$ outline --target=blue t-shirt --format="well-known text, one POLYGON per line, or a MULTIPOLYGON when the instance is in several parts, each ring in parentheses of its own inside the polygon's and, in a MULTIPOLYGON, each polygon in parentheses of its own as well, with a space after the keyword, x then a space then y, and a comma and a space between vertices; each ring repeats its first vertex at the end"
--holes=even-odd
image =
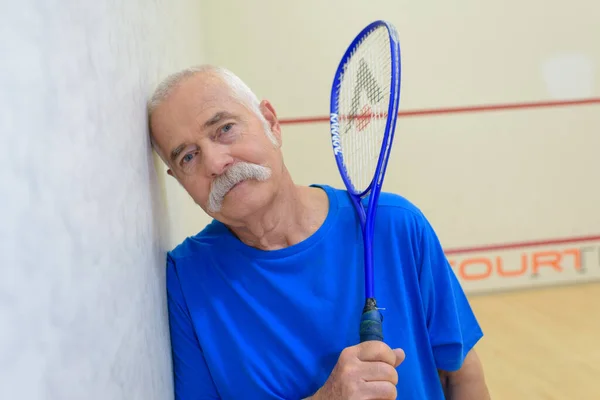
MULTIPOLYGON (((175 394, 177 400, 222 399, 301 399, 313 394, 326 382, 343 348, 359 343, 359 322, 364 302, 364 277, 361 233, 355 211, 345 191, 319 184, 329 197, 329 211, 324 223, 314 234, 302 242, 280 250, 264 251, 244 245, 220 222, 214 221, 195 236, 188 238, 167 255, 168 306, 173 356, 175 394)), ((401 399, 444 399, 437 370, 457 371, 468 352, 482 336, 482 331, 449 264, 433 229, 418 208, 399 195, 381 193, 375 224, 374 261, 375 294, 383 315, 384 341, 393 348, 403 348, 406 359, 397 369, 399 375, 398 394, 401 399)))

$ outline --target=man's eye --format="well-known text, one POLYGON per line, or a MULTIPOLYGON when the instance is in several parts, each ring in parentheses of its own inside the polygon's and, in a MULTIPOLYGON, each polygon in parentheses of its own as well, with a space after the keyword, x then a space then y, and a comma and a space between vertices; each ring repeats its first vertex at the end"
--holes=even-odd
POLYGON ((222 133, 226 133, 232 129, 233 125, 233 123, 229 123, 225 125, 221 128, 222 133))
POLYGON ((182 162, 185 163, 186 163, 190 162, 193 158, 195 154, 193 153, 188 153, 182 158, 182 162))

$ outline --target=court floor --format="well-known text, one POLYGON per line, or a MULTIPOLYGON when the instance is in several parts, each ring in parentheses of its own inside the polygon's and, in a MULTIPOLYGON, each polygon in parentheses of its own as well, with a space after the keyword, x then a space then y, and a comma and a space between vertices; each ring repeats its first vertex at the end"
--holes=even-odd
POLYGON ((538 400, 600 400, 600 283, 584 284, 471 296, 470 301, 486 335, 479 344, 477 349, 484 365, 488 384, 493 400, 538 400))

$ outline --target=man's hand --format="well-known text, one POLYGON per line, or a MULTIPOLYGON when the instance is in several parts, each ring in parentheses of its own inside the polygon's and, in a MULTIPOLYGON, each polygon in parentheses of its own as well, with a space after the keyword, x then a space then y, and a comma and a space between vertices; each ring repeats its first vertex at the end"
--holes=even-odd
POLYGON ((321 389, 309 399, 314 400, 336 400, 340 399, 349 400, 365 400, 369 399, 386 400, 395 400, 397 396, 396 385, 398 381, 398 375, 395 368, 405 359, 404 351, 400 349, 392 349, 383 342, 375 341, 368 341, 357 345, 345 348, 342 352, 330 376, 321 389))

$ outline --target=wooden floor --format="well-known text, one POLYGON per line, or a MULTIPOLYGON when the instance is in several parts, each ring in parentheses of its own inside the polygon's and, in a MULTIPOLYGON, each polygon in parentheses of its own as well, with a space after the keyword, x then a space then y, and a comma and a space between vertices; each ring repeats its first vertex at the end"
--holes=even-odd
POLYGON ((600 400, 600 282, 578 285, 471 296, 471 304, 483 328, 485 336, 476 347, 484 365, 487 381, 493 400, 538 400, 600 400))

